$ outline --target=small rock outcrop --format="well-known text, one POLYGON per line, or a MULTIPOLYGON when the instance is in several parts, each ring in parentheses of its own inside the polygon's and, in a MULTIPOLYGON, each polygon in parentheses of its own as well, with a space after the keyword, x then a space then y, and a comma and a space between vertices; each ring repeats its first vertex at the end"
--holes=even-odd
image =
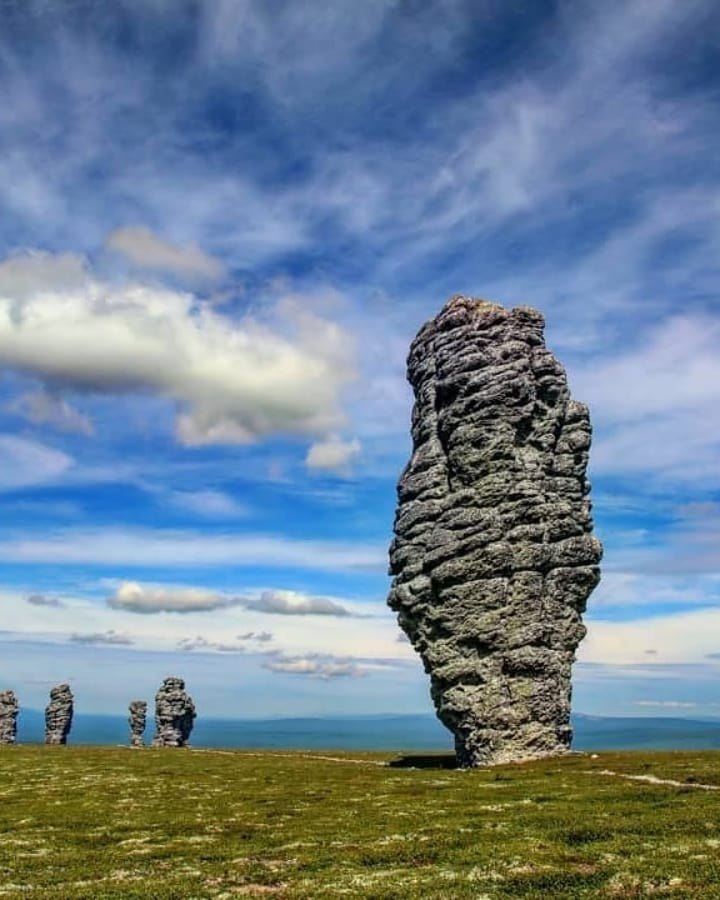
POLYGON ((45 711, 45 744, 62 745, 67 744, 67 738, 71 728, 74 708, 74 697, 68 684, 62 684, 50 689, 50 701, 45 711))
POLYGON ((156 731, 152 743, 153 747, 182 747, 186 745, 193 727, 196 713, 192 699, 184 690, 185 684, 183 679, 175 677, 167 677, 163 682, 155 698, 155 717, 156 731))
POLYGON ((586 633, 581 618, 589 595, 600 579, 601 544, 592 534, 590 486, 585 477, 592 432, 587 407, 570 397, 564 369, 545 345, 543 315, 528 306, 507 310, 494 303, 458 296, 418 332, 408 356, 408 378, 416 395, 412 418, 413 454, 399 481, 394 540, 390 550, 390 575, 395 575, 388 601, 430 676, 432 697, 439 717, 454 735, 458 762, 464 766, 486 765, 558 754, 568 750, 572 735, 570 722, 571 668, 577 646, 586 633))
POLYGON ((144 747, 144 733, 146 728, 147 712, 147 702, 140 700, 130 701, 129 708, 130 743, 130 747, 144 747))
POLYGON ((13 690, 0 691, 0 745, 4 745, 15 744, 17 736, 17 720, 19 709, 19 705, 13 690))

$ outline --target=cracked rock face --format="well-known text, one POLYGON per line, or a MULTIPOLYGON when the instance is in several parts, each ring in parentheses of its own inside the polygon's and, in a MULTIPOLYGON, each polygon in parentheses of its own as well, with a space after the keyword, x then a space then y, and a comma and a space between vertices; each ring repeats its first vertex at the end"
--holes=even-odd
POLYGON ((71 728, 74 708, 74 699, 69 685, 62 684, 51 689, 50 694, 50 701, 45 711, 45 744, 62 745, 67 744, 67 738, 71 728))
POLYGON ((186 745, 193 727, 196 712, 192 699, 184 690, 185 684, 182 679, 175 677, 169 677, 164 680, 154 700, 156 704, 155 713, 156 732, 152 743, 154 747, 181 747, 186 745))
POLYGON ((129 703, 129 724, 131 733, 130 738, 130 747, 144 747, 144 734, 146 726, 147 714, 147 701, 136 700, 129 703))
POLYGON ((395 575, 388 601, 430 676, 432 697, 439 717, 454 735, 459 765, 486 765, 557 754, 568 750, 572 735, 570 723, 571 668, 576 648, 586 632, 581 619, 589 595, 600 579, 601 544, 592 534, 591 508, 586 470, 592 432, 587 408, 570 397, 564 369, 544 344, 542 314, 526 306, 510 310, 478 299, 455 297, 416 336, 408 356, 408 378, 416 395, 412 418, 413 454, 399 482, 394 541, 390 550, 390 574, 395 575))
POLYGON ((17 736, 17 718, 19 710, 19 705, 13 690, 0 691, 0 744, 6 745, 15 743, 17 736))

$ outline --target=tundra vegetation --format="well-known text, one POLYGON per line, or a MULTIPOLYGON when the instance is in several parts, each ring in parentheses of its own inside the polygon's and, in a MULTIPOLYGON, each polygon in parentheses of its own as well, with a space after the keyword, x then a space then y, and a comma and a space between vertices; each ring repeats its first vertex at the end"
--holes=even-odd
POLYGON ((449 757, 416 760, 417 768, 388 766, 390 754, 159 750, 21 745, 0 748, 0 896, 44 898, 227 898, 244 895, 286 898, 445 898, 720 897, 720 755, 716 752, 601 753, 597 758, 584 754, 472 770, 443 768, 449 757))

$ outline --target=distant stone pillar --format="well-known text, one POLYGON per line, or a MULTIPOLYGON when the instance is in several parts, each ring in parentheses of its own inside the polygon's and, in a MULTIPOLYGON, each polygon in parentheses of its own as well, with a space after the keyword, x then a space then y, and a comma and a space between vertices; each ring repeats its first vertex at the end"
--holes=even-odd
POLYGON ((143 747, 144 743, 143 736, 146 728, 147 710, 147 701, 138 700, 129 702, 129 723, 131 732, 130 739, 130 747, 143 747))
POLYGON ((50 689, 50 701, 45 711, 45 743, 53 745, 63 745, 67 743, 67 738, 71 728, 74 708, 74 697, 68 684, 62 684, 50 689))
POLYGON ((155 714, 156 732, 152 743, 152 747, 182 747, 186 745, 193 727, 196 711, 191 697, 184 691, 185 685, 183 679, 175 677, 167 677, 163 682, 155 698, 156 707, 155 714))
POLYGON ((17 728, 17 718, 19 710, 19 705, 14 693, 11 689, 0 692, 0 744, 5 745, 16 744, 17 728))

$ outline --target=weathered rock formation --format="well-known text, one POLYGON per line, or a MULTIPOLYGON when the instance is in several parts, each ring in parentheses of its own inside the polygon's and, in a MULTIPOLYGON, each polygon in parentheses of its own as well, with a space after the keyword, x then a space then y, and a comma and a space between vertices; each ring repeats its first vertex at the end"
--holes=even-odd
POLYGON ((439 718, 453 732, 460 765, 476 766, 551 755, 568 750, 572 735, 570 723, 571 665, 585 630, 581 620, 588 596, 599 581, 600 542, 593 537, 587 468, 591 431, 587 407, 570 398, 564 370, 544 344, 542 314, 526 306, 510 310, 478 299, 455 297, 416 336, 408 356, 408 378, 416 394, 412 420, 413 454, 399 482, 390 574, 395 576, 388 601, 431 677, 431 693, 439 718))
POLYGON ((71 728, 74 708, 74 699, 69 685, 62 684, 51 689, 50 694, 50 701, 45 711, 45 744, 67 744, 67 738, 71 728))
POLYGON ((15 744, 17 735, 17 718, 19 710, 19 705, 13 690, 0 691, 0 745, 15 744))
POLYGON ((164 680, 155 698, 156 708, 155 714, 156 732, 152 743, 153 747, 181 747, 186 745, 193 727, 196 712, 192 699, 184 690, 185 684, 182 679, 175 677, 169 677, 164 680))
POLYGON ((137 700, 129 703, 129 724, 131 733, 130 738, 130 747, 144 747, 144 734, 146 726, 147 714, 147 701, 137 700))

